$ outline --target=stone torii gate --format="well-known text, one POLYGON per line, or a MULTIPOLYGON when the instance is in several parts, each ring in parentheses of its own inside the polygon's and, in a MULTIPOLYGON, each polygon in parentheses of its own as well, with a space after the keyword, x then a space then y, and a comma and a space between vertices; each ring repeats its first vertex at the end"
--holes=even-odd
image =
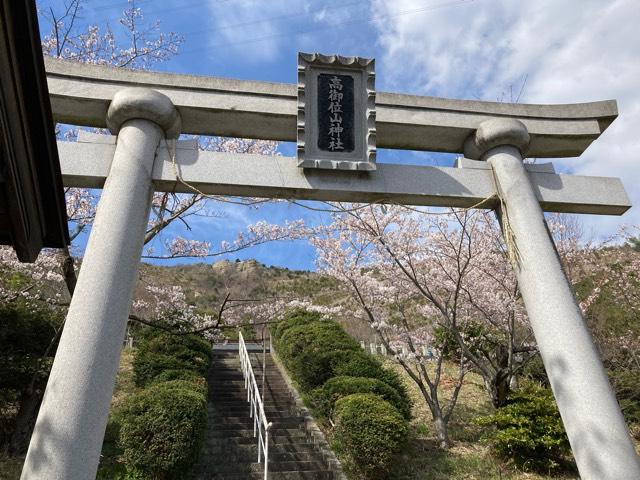
MULTIPOLYGON (((470 207, 499 192, 507 208, 510 227, 515 235, 519 259, 516 271, 522 295, 582 479, 587 480, 640 479, 640 464, 616 400, 544 222, 543 211, 621 215, 631 206, 620 179, 556 174, 552 165, 523 165, 523 157, 578 157, 617 117, 616 101, 566 105, 520 105, 378 93, 376 101, 378 147, 464 153, 456 168, 378 164, 374 172, 352 172, 299 169, 295 158, 200 152, 191 141, 177 142, 175 159, 182 179, 208 194, 462 207, 470 207)), ((297 86, 182 75, 129 71, 48 59, 46 64, 53 114, 56 121, 94 127, 108 127, 116 137, 82 134, 76 143, 58 142, 64 185, 103 189, 78 280, 25 463, 21 479, 94 479, 104 434, 153 191, 190 192, 177 178, 163 137, 176 139, 180 133, 230 136, 287 141, 296 141, 297 86)), ((484 206, 498 209, 500 201, 492 199, 484 206)))

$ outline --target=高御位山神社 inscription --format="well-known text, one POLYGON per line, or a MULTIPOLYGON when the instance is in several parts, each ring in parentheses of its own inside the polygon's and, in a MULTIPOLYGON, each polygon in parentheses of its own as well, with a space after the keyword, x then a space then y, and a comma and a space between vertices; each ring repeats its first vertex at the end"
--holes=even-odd
POLYGON ((320 150, 334 152, 353 152, 355 143, 354 120, 354 78, 348 75, 320 74, 318 78, 318 94, 317 98, 318 114, 318 136, 317 145, 320 150))
POLYGON ((318 54, 300 53, 298 57, 298 104, 297 127, 298 167, 361 171, 372 171, 376 169, 375 85, 374 60, 357 57, 330 56, 318 54))

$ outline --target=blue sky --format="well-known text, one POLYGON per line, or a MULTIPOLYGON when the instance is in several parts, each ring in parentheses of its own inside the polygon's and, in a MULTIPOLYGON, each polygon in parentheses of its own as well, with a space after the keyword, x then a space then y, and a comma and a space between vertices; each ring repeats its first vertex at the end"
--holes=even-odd
MULTIPOLYGON (((455 98, 509 101, 520 95, 520 103, 565 103, 617 99, 621 116, 579 159, 555 160, 557 170, 579 174, 621 177, 635 205, 640 205, 640 134, 640 94, 638 90, 640 63, 637 28, 640 23, 640 6, 636 0, 541 0, 526 2, 503 0, 250 0, 166 1, 138 0, 147 21, 160 20, 162 31, 174 31, 186 37, 180 55, 154 69, 172 72, 291 83, 296 81, 297 51, 375 57, 377 90, 455 98)), ((222 218, 198 219, 190 235, 217 245, 224 239, 230 239, 248 223, 263 219, 277 223, 302 217, 311 224, 327 221, 326 216, 281 203, 255 210, 222 206, 217 209, 222 218)), ((299 269, 313 269, 314 252, 304 241, 262 246, 231 257, 255 258, 264 263, 299 269)), ((120 11, 127 6, 125 1, 87 0, 82 19, 87 23, 116 25, 120 11)), ((622 217, 581 216, 588 234, 601 237, 614 231, 621 222, 640 224, 640 216, 636 207, 622 217)), ((382 151, 378 161, 447 164, 452 157, 419 152, 382 151)), ((284 144, 279 148, 283 154, 293 155, 292 146, 284 144)), ((61 0, 42 2, 60 8, 61 0)))

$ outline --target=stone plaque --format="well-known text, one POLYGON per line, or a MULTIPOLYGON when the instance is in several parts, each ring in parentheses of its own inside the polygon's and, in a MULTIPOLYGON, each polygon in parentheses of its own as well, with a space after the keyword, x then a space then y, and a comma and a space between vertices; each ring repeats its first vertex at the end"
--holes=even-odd
POLYGON ((298 60, 298 109, 297 140, 298 166, 308 168, 317 168, 366 171, 375 170, 376 149, 375 144, 375 109, 374 60, 357 57, 346 57, 299 53, 298 60))

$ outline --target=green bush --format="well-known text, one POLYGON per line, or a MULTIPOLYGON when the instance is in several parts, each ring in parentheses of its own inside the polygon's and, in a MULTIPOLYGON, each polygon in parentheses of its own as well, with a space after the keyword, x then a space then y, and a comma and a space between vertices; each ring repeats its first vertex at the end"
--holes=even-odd
POLYGON ((153 379, 164 371, 173 370, 190 370, 196 372, 201 376, 207 372, 211 359, 211 346, 207 341, 196 335, 172 335, 165 332, 142 340, 138 347, 138 352, 134 359, 133 366, 136 384, 141 387, 149 384, 153 379))
POLYGON ((521 371, 521 376, 544 387, 550 387, 550 383, 546 373, 545 367, 539 354, 537 354, 526 363, 521 371))
POLYGON ((35 379, 35 390, 44 389, 56 349, 54 344, 45 358, 44 354, 54 338, 61 321, 61 313, 47 308, 36 308, 26 305, 19 299, 10 303, 0 304, 0 451, 8 443, 15 430, 15 421, 21 402, 25 400, 28 388, 32 379, 35 379))
POLYGON ((336 351, 348 351, 361 353, 360 348, 356 341, 345 332, 337 323, 328 321, 321 321, 303 325, 294 326, 286 330, 277 342, 276 346, 279 357, 305 392, 322 384, 333 375, 331 368, 331 354, 336 351))
POLYGON ((640 424, 640 377, 637 370, 633 369, 619 369, 615 370, 610 370, 609 375, 621 408, 627 422, 632 423, 640 424))
POLYGON ((379 396, 394 406, 402 415, 407 420, 411 418, 411 406, 406 399, 401 397, 397 390, 381 380, 375 378, 343 376, 339 376, 330 379, 322 386, 312 392, 311 397, 316 412, 320 415, 326 417, 331 416, 333 410, 336 402, 342 398, 349 395, 359 393, 371 393, 379 396))
POLYGON ((208 385, 206 381, 203 377, 198 377, 187 379, 176 379, 161 381, 163 382, 157 381, 158 377, 156 377, 151 385, 152 386, 158 389, 172 390, 177 388, 180 389, 190 389, 202 395, 206 398, 208 391, 208 385))
POLYGON ((274 336, 276 349, 284 365, 305 393, 322 385, 331 378, 336 376, 369 377, 386 383, 396 390, 401 399, 403 414, 410 411, 410 401, 405 387, 401 379, 395 372, 384 369, 379 361, 362 350, 358 343, 336 322, 315 320, 319 315, 302 310, 295 310, 286 316, 279 324, 274 336))
POLYGON ((185 478, 185 474, 196 460, 204 438, 207 420, 207 406, 204 391, 194 383, 182 380, 175 380, 151 386, 128 398, 117 416, 120 425, 119 432, 119 444, 123 451, 123 458, 128 469, 132 471, 144 471, 148 478, 169 479, 185 478))
POLYGON ((480 418, 475 421, 481 425, 494 425, 496 429, 484 437, 490 441, 495 452, 501 457, 512 460, 523 469, 544 472, 552 471, 567 466, 571 452, 569 443, 551 390, 534 386, 529 386, 520 392, 512 393, 509 398, 507 405, 499 409, 492 415, 480 418))
POLYGON ((359 344, 343 330, 341 326, 334 322, 330 321, 318 321, 307 324, 295 326, 287 329, 280 338, 277 346, 279 354, 284 361, 293 361, 303 354, 308 354, 321 353, 333 350, 360 350, 359 344))
POLYGON ((286 330, 293 327, 303 325, 314 322, 321 321, 321 315, 317 312, 310 312, 306 310, 298 308, 286 312, 281 320, 270 328, 271 335, 276 340, 282 336, 286 330))
POLYGON ((335 409, 336 426, 334 439, 336 448, 346 454, 348 459, 347 466, 353 466, 357 473, 370 480, 387 478, 395 456, 400 452, 406 440, 408 429, 407 422, 391 404, 377 395, 369 393, 349 395, 337 401, 335 409))
POLYGON ((334 376, 346 376, 380 378, 386 376, 385 372, 380 363, 371 356, 358 348, 357 350, 304 351, 296 357, 284 362, 288 369, 304 391, 308 391, 321 385, 334 376))
POLYGON ((379 361, 374 357, 359 349, 357 352, 336 352, 330 356, 331 360, 331 376, 343 376, 366 377, 372 378, 380 380, 393 387, 398 393, 406 404, 410 407, 410 402, 407 390, 401 378, 396 372, 385 369, 379 361))
MULTIPOLYGON (((59 314, 46 309, 33 310, 19 303, 0 304, 0 386, 0 399, 11 392, 18 393, 28 386, 33 374, 42 369, 42 357, 53 338, 60 323, 59 314)), ((48 355, 53 356, 55 348, 48 355)), ((48 374, 48 369, 45 368, 44 375, 48 374)))
POLYGON ((193 370, 175 369, 165 370, 153 378, 149 385, 155 385, 157 384, 175 380, 181 380, 199 383, 205 382, 205 379, 197 372, 193 370))

